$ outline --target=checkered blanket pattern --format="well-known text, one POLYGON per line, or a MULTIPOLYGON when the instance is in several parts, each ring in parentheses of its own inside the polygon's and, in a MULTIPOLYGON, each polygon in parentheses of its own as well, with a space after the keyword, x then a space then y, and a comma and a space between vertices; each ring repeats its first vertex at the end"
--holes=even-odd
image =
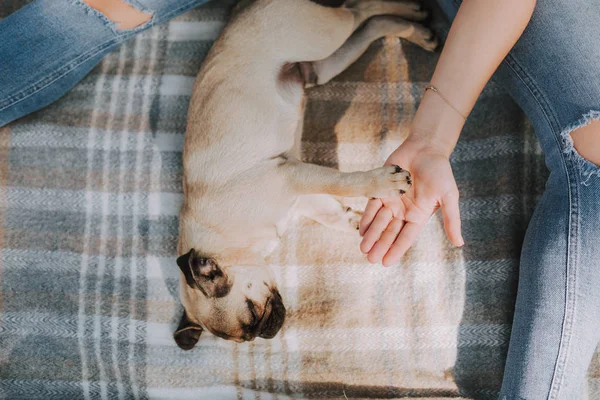
MULTIPOLYGON (((335 233, 308 220, 298 218, 271 259, 289 315, 284 328, 276 338, 235 345, 205 333, 195 349, 184 353, 171 338, 182 309, 178 301, 178 270, 174 262, 181 195, 181 155, 187 108, 195 73, 227 18, 228 2, 214 2, 142 34, 108 56, 85 80, 59 102, 0 130, 0 397, 8 399, 213 399, 366 398, 494 398, 500 385, 516 289, 519 250, 526 224, 547 177, 540 149, 526 120, 508 96, 492 83, 486 88, 451 159, 459 186, 466 247, 455 250, 445 239, 439 214, 432 219, 416 244, 399 265, 386 269, 368 264, 358 250, 358 236, 335 233)), ((438 57, 394 38, 375 43, 361 60, 327 86, 310 89, 303 144, 305 160, 350 171, 378 167, 403 138, 438 57)), ((589 398, 600 399, 600 359, 595 357, 589 374, 589 398)), ((0 1, 0 18, 26 2, 5 0, 0 1)), ((347 199, 347 204, 362 208, 365 199, 347 199)))

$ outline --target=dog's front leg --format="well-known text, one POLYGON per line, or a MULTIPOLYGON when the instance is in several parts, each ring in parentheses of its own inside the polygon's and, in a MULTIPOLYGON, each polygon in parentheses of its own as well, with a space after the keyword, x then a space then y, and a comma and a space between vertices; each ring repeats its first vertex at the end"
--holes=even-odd
POLYGON ((296 211, 298 214, 311 219, 329 228, 345 232, 356 232, 359 228, 359 223, 362 216, 362 212, 345 206, 337 199, 331 195, 323 194, 300 195, 296 204, 296 211))
POLYGON ((345 173, 329 168, 301 162, 296 160, 288 160, 278 167, 294 193, 298 195, 309 194, 327 194, 345 197, 386 197, 406 192, 412 183, 410 173, 397 166, 387 166, 367 171, 345 173))

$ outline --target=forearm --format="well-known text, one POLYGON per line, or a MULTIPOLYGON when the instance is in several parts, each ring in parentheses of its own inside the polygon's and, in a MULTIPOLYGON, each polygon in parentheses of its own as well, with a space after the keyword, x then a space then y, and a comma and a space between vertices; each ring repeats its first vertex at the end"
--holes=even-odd
POLYGON ((414 120, 411 140, 433 143, 449 155, 456 143, 464 122, 460 114, 468 115, 486 83, 521 35, 530 20, 536 1, 532 0, 464 0, 457 14, 450 31, 431 82, 447 99, 451 107, 437 94, 429 91, 425 93, 414 120))

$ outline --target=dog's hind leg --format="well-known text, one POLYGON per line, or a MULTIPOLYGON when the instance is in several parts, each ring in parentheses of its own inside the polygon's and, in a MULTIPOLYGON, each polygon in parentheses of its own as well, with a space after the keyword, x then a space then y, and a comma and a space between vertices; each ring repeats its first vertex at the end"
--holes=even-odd
POLYGON ((360 218, 362 217, 362 212, 346 207, 337 199, 331 195, 323 194, 315 194, 309 195, 299 196, 296 206, 296 210, 298 214, 311 219, 327 227, 337 230, 347 232, 355 232, 358 230, 360 218))
POLYGON ((252 6, 248 8, 245 21, 261 21, 259 26, 249 24, 248 28, 244 27, 241 34, 248 35, 247 31, 251 29, 256 30, 263 35, 256 45, 260 44, 259 52, 267 52, 270 59, 279 62, 291 63, 324 59, 335 52, 352 35, 363 12, 354 11, 344 7, 326 7, 308 0, 264 0, 254 2, 252 6))
POLYGON ((414 20, 424 20, 428 14, 419 3, 407 1, 371 0, 349 2, 348 6, 336 7, 327 7, 308 0, 265 0, 252 2, 246 9, 240 29, 236 31, 242 41, 248 38, 248 31, 256 32, 261 38, 255 46, 261 45, 255 49, 252 41, 246 43, 247 50, 261 54, 266 51, 269 59, 284 63, 307 62, 321 60, 328 57, 341 47, 353 33, 367 20, 378 15, 393 15, 414 20), (286 23, 288 16, 293 16, 289 23, 286 23), (261 21, 260 25, 252 21, 261 21))
POLYGON ((298 161, 290 158, 281 163, 278 168, 284 179, 290 186, 290 191, 296 195, 315 194, 327 194, 344 197, 386 197, 405 193, 412 184, 410 173, 397 166, 387 166, 367 171, 344 173, 333 169, 298 161))
POLYGON ((380 15, 392 15, 415 21, 423 21, 430 15, 423 7, 421 3, 414 1, 382 0, 348 0, 345 6, 357 14, 357 26, 372 17, 380 15))
POLYGON ((373 41, 386 36, 393 36, 405 39, 418 45, 429 51, 435 50, 438 43, 432 31, 418 24, 391 16, 378 16, 372 18, 360 29, 353 34, 340 49, 324 60, 312 62, 312 70, 309 63, 301 63, 301 69, 303 73, 306 87, 324 84, 345 70, 362 55, 373 41))

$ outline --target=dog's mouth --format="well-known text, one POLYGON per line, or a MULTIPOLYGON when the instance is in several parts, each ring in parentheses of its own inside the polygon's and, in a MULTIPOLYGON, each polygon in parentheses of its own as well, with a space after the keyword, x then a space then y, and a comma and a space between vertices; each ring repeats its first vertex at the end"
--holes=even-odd
POLYGON ((244 328, 244 334, 240 337, 232 336, 223 332, 216 331, 207 326, 206 329, 216 336, 226 340, 232 340, 237 342, 252 341, 257 337, 265 339, 270 339, 274 338, 281 328, 285 320, 286 310, 281 297, 278 291, 274 289, 265 306, 263 314, 250 325, 244 328))
POLYGON ((266 322, 272 313, 273 309, 272 304, 272 298, 269 298, 265 305, 263 315, 256 319, 252 324, 246 328, 246 332, 243 336, 244 341, 251 341, 258 337, 262 337, 261 335, 264 328, 266 322))
POLYGON ((278 291, 274 289, 271 296, 267 299, 262 316, 255 321, 248 329, 242 338, 246 341, 251 341, 258 337, 266 339, 272 339, 279 331, 284 323, 286 312, 285 306, 283 304, 281 296, 278 291))
POLYGON ((285 320, 286 310, 279 292, 275 288, 272 291, 272 296, 267 303, 263 317, 259 325, 258 336, 265 339, 271 339, 279 332, 285 320))

